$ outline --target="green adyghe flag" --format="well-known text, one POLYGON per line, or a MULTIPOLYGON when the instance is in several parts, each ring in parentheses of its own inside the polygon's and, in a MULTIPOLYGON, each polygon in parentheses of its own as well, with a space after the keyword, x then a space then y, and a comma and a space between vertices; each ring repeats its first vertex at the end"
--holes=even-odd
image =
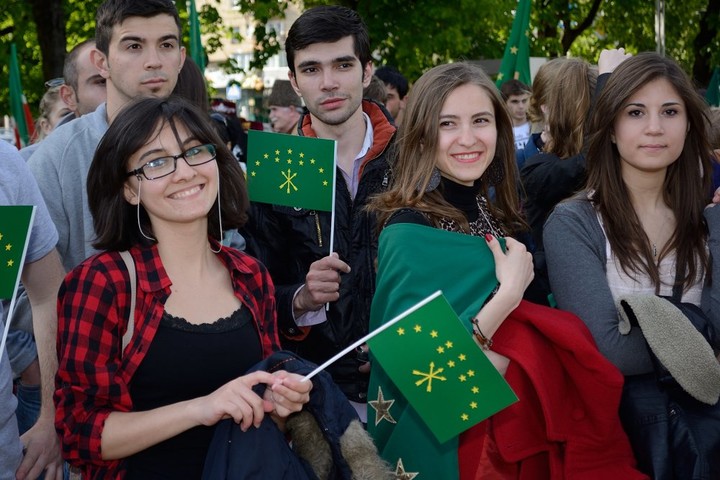
POLYGON ((335 160, 336 150, 335 141, 291 135, 250 130, 248 136, 247 179, 249 196, 252 201, 320 211, 332 211, 335 191, 335 160))
POLYGON ((406 315, 390 328, 369 340, 370 349, 378 362, 415 411, 441 443, 445 442, 516 401, 517 398, 509 386, 472 339, 443 295, 438 291, 420 308, 406 315))
MULTIPOLYGON (((415 224, 395 224, 384 228, 379 238, 377 284, 371 310, 370 332, 376 329, 440 289, 456 315, 442 314, 436 320, 447 326, 429 328, 418 323, 425 333, 438 332, 438 339, 429 338, 436 350, 421 363, 406 367, 426 374, 432 369, 434 375, 445 377, 446 381, 432 380, 432 392, 427 392, 428 381, 414 385, 424 377, 405 371, 407 382, 397 381, 394 362, 402 366, 416 348, 408 346, 396 337, 388 348, 393 348, 389 353, 381 348, 378 355, 394 357, 373 363, 368 394, 368 429, 382 457, 395 466, 399 475, 419 473, 419 478, 453 480, 459 479, 458 449, 460 429, 469 427, 481 418, 512 403, 514 396, 503 381, 498 383, 488 370, 488 360, 471 338, 471 320, 497 285, 493 255, 483 238, 415 224), (448 336, 448 329, 460 325, 467 340, 473 343, 474 350, 448 336), (417 398, 430 397, 442 388, 444 392, 439 404, 433 407, 419 406, 417 398), (455 433, 437 424, 444 422, 451 423, 455 433), (446 341, 452 342, 452 349, 447 346, 446 341), (472 402, 477 402, 477 409, 473 408, 472 402)), ((406 332, 407 338, 415 335, 413 324, 406 332)), ((377 360, 378 352, 372 346, 369 353, 377 360)))
POLYGON ((12 299, 18 286, 21 269, 24 261, 34 213, 35 206, 0 206, 0 299, 12 299))
POLYGON ((519 0, 518 5, 513 22, 509 39, 505 49, 497 79, 496 84, 498 88, 506 81, 512 79, 516 79, 527 85, 531 85, 529 58, 529 25, 531 4, 531 0, 519 0))
POLYGON ((720 67, 716 67, 714 71, 707 89, 706 93, 705 98, 707 102, 710 106, 720 107, 720 67))
POLYGON ((190 36, 190 56, 200 69, 201 73, 205 71, 206 64, 205 57, 205 52, 202 44, 200 26, 199 17, 196 9, 195 0, 189 0, 189 14, 190 36))

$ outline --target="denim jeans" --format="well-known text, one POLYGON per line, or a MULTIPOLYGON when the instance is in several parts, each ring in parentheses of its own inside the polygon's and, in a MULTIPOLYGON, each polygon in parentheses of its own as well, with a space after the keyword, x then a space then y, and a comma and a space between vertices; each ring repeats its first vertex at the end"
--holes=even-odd
POLYGON ((18 381, 16 395, 18 402, 16 411, 19 433, 22 435, 33 426, 39 417, 41 402, 41 389, 40 385, 25 385, 18 381))

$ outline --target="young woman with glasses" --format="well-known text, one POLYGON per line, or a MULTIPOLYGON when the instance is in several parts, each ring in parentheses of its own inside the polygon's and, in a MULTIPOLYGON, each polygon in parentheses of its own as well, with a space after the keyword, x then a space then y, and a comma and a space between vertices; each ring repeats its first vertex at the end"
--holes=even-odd
POLYGON ((155 478, 158 473, 168 478, 200 478, 214 425, 223 418, 233 418, 244 431, 257 426, 268 413, 278 424, 308 401, 311 384, 286 371, 245 373, 247 369, 278 349, 274 289, 266 269, 250 255, 221 246, 222 228, 235 228, 245 223, 248 202, 242 170, 205 115, 183 100, 146 98, 127 106, 115 119, 99 145, 88 175, 87 194, 97 236, 94 246, 104 252, 89 258, 69 273, 59 293, 59 362, 56 424, 61 433, 65 459, 82 468, 85 478, 155 478), (131 254, 137 273, 136 290, 121 255, 124 250, 131 254), (263 396, 252 390, 255 385, 267 385, 263 396), (122 336, 133 327, 133 337, 125 344, 122 336), (133 290, 137 307, 131 311, 133 290))

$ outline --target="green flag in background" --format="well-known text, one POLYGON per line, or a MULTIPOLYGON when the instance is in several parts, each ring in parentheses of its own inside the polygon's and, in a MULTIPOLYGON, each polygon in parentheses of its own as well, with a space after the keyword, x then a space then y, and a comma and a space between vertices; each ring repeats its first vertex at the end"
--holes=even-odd
POLYGON ((205 60, 205 52, 202 44, 199 19, 195 4, 195 0, 189 0, 189 13, 190 35, 190 56, 200 69, 203 73, 206 67, 205 60))
POLYGON ((9 87, 10 107, 11 113, 15 121, 16 135, 20 141, 17 148, 28 145, 31 137, 34 135, 34 127, 28 104, 23 92, 16 46, 13 42, 10 46, 9 73, 9 87))
POLYGON ((18 286, 22 264, 23 266, 34 212, 34 206, 0 206, 0 299, 12 299, 18 286))
POLYGON ((720 107, 720 67, 716 67, 714 71, 707 89, 705 97, 706 100, 709 105, 712 106, 720 107))
POLYGON ((444 296, 438 291, 420 308, 406 315, 391 327, 369 340, 369 345, 374 357, 420 417, 442 444, 452 438, 514 402, 518 400, 509 386, 473 340, 444 296))
POLYGON ((335 173, 335 158, 336 150, 335 141, 315 138, 250 130, 248 136, 247 179, 249 196, 252 201, 320 211, 332 211, 334 197, 335 173))
POLYGON ((506 46, 497 78, 496 84, 498 88, 506 81, 512 79, 516 79, 528 85, 532 84, 531 83, 529 60, 529 25, 531 4, 531 0, 519 0, 518 5, 513 22, 509 39, 506 46))

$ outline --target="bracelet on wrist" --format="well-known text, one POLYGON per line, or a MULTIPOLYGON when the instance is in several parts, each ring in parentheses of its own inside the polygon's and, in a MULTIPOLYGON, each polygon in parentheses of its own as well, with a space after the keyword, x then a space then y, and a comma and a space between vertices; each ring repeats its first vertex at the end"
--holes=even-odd
POLYGON ((478 319, 473 317, 472 321, 473 327, 473 335, 477 340, 480 345, 481 349, 487 351, 492 347, 493 343, 492 339, 484 335, 480 328, 478 319))

